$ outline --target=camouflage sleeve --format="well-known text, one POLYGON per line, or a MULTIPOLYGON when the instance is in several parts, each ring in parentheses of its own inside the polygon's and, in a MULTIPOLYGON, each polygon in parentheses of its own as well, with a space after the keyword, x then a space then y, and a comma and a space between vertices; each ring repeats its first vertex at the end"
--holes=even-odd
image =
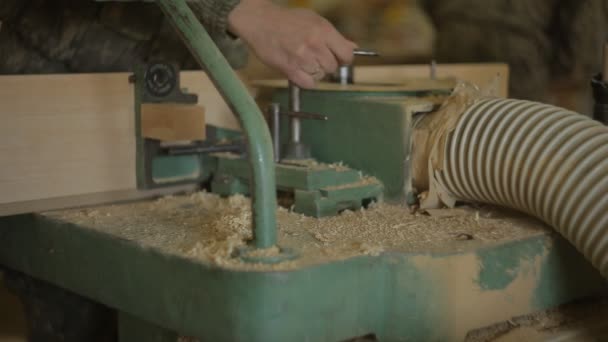
MULTIPOLYGON (((240 2, 240 0, 186 0, 193 12, 205 27, 232 66, 236 68, 241 68, 247 63, 248 53, 246 46, 241 40, 236 38, 229 34, 228 29, 228 15, 240 2)), ((154 0, 94 0, 98 2, 154 2, 154 0)))
POLYGON ((212 35, 227 34, 227 19, 230 12, 239 4, 240 0, 193 0, 188 2, 189 5, 198 18, 212 35))
POLYGON ((228 29, 228 14, 239 4, 240 0, 190 0, 188 4, 197 17, 206 28, 222 52, 230 62, 233 67, 238 68, 243 67, 247 61, 247 50, 243 42, 229 34, 228 29))

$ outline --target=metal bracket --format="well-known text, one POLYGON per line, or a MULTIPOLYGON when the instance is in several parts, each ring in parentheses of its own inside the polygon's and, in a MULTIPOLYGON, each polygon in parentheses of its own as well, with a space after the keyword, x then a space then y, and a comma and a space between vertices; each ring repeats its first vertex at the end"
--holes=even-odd
POLYGON ((161 62, 155 62, 139 67, 134 74, 129 77, 129 81, 135 84, 136 140, 137 138, 137 180, 139 188, 151 189, 163 187, 195 183, 201 179, 191 179, 177 180, 173 182, 165 182, 158 184, 154 179, 154 159, 161 155, 167 155, 161 146, 161 142, 157 140, 142 137, 140 125, 141 121, 141 106, 146 103, 177 103, 181 104, 194 105, 198 103, 198 95, 188 93, 180 88, 180 71, 177 65, 173 63, 161 62))

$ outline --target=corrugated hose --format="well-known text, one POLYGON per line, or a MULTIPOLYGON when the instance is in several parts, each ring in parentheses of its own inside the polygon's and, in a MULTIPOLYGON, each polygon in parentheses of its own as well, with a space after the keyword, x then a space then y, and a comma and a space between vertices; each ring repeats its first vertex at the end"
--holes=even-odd
POLYGON ((446 140, 442 168, 434 172, 435 179, 452 196, 457 200, 489 203, 516 209, 537 217, 554 228, 577 248, 604 276, 608 276, 608 127, 580 114, 550 105, 520 100, 487 98, 482 98, 468 108, 446 140))

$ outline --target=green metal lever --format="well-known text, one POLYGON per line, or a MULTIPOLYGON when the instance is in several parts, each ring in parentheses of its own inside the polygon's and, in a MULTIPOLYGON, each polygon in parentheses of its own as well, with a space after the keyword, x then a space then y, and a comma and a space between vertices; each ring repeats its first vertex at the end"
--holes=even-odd
POLYGON ((272 144, 269 130, 261 112, 256 103, 202 25, 197 19, 187 4, 185 0, 156 0, 160 7, 182 38, 199 64, 203 67, 227 103, 238 117, 248 143, 248 152, 251 171, 253 228, 254 246, 258 248, 268 248, 276 245, 277 234, 276 227, 276 215, 275 211, 277 206, 275 176, 275 169, 272 144))

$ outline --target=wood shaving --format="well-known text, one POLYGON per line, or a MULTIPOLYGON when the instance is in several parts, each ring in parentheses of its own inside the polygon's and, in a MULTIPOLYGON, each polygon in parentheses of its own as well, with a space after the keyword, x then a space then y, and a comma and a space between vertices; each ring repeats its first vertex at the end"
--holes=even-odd
POLYGON ((281 161, 282 164, 308 168, 314 170, 332 169, 340 172, 349 171, 350 169, 341 162, 329 164, 319 162, 313 159, 294 160, 286 159, 281 161))
POLYGON ((254 265, 243 262, 235 256, 238 248, 246 246, 252 237, 250 199, 239 195, 226 198, 203 192, 187 196, 167 197, 152 201, 46 213, 47 217, 76 224, 129 240, 146 247, 156 248, 165 253, 177 255, 226 268, 270 270, 286 270, 304 266, 365 255, 376 256, 386 252, 419 253, 448 253, 469 250, 490 244, 542 234, 549 229, 541 223, 524 215, 488 208, 461 209, 469 212, 456 215, 435 217, 422 214, 412 214, 404 207, 388 204, 374 204, 370 208, 357 211, 346 211, 338 216, 318 219, 295 213, 283 208, 277 209, 279 247, 292 249, 299 256, 295 260, 274 265, 254 265))

